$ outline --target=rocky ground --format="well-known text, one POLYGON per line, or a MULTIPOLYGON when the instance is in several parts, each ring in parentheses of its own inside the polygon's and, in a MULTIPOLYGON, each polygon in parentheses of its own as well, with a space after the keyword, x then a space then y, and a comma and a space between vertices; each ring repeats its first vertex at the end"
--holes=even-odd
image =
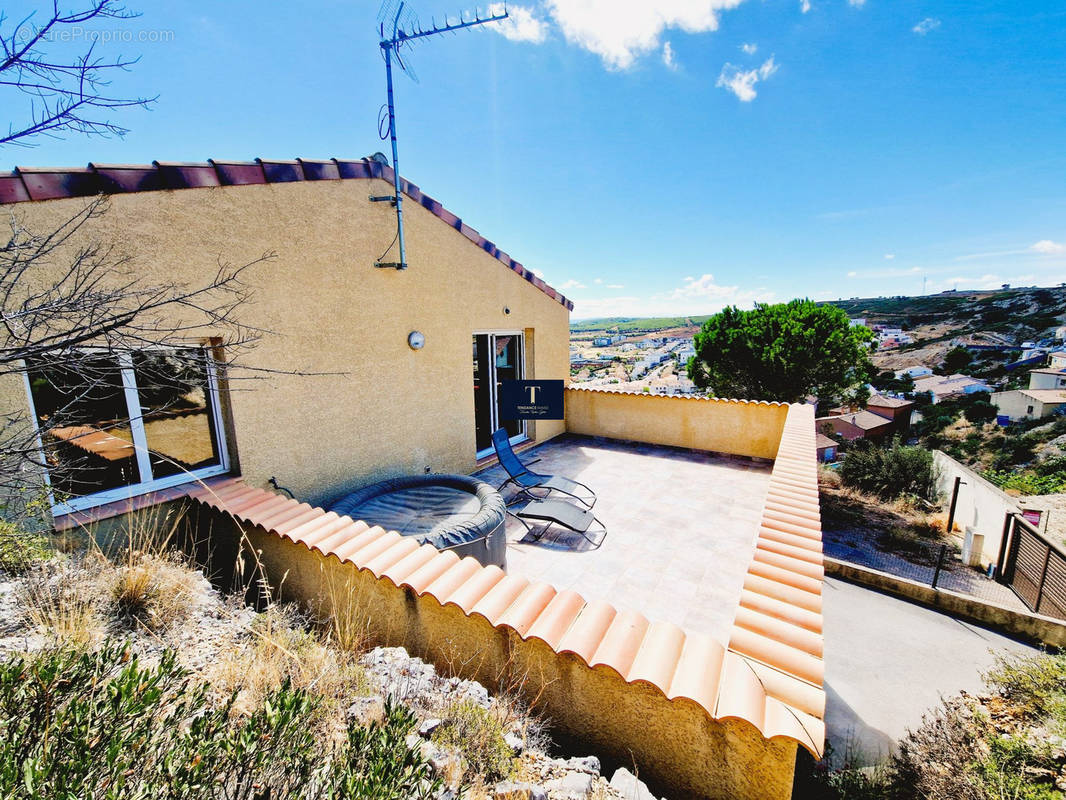
POLYGON ((543 721, 514 696, 493 696, 482 684, 439 673, 433 666, 397 647, 376 647, 347 653, 296 609, 280 607, 260 613, 216 591, 202 573, 165 556, 139 556, 119 565, 97 554, 61 555, 18 575, 0 574, 0 659, 60 644, 93 647, 106 638, 123 637, 144 661, 156 660, 167 648, 176 652, 182 665, 217 689, 220 698, 233 691, 259 693, 285 679, 314 687, 335 702, 338 715, 364 724, 381 718, 386 698, 408 705, 419 718, 418 730, 408 738, 448 785, 440 800, 458 798, 460 785, 470 800, 657 800, 629 770, 619 769, 608 778, 595 755, 565 757, 555 752, 543 721), (144 591, 143 604, 130 608, 130 585, 144 591))

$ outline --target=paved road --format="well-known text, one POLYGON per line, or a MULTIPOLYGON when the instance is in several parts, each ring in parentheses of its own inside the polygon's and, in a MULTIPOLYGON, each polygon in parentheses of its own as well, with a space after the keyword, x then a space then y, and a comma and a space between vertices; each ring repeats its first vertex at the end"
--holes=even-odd
POLYGON ((1035 652, 1035 648, 976 625, 834 578, 826 578, 824 590, 824 622, 828 736, 838 753, 849 738, 860 746, 865 760, 871 763, 888 754, 896 740, 920 724, 923 713, 938 703, 940 698, 964 690, 975 692, 981 687, 980 674, 993 664, 993 651, 1035 652))

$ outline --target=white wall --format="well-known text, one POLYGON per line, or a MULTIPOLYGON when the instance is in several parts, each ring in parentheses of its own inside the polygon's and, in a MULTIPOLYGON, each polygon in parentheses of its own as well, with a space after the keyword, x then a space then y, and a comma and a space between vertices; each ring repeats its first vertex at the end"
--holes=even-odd
POLYGON ((938 450, 934 454, 934 460, 941 473, 939 487, 944 496, 945 508, 950 501, 955 477, 961 477, 964 485, 960 486, 954 521, 955 526, 962 531, 971 526, 976 532, 985 535, 982 559, 984 567, 998 559, 1005 515, 1009 512, 1021 513, 1017 501, 970 469, 956 461, 946 454, 938 450))

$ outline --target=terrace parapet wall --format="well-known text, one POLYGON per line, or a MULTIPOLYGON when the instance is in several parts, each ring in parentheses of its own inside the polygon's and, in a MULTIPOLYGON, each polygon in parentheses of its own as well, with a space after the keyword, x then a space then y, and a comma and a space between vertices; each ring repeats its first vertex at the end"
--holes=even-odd
MULTIPOLYGON (((192 494, 195 499, 240 528, 281 596, 308 602, 345 624, 363 627, 377 643, 400 645, 446 670, 493 685, 518 689, 551 719, 556 733, 596 749, 609 765, 639 767, 643 779, 676 797, 773 800, 790 798, 797 746, 820 756, 824 743, 821 630, 821 554, 812 409, 803 406, 678 399, 705 415, 702 425, 721 415, 722 426, 758 425, 767 438, 776 424, 777 442, 715 450, 759 457, 777 456, 756 549, 728 646, 642 615, 490 567, 377 528, 230 479, 218 481, 192 494)), ((720 430, 700 439, 693 428, 689 442, 726 442, 720 430)), ((624 438, 639 441, 657 428, 650 426, 624 438)), ((636 398, 657 403, 675 398, 636 398)), ((578 401, 592 394, 577 390, 578 401)))
POLYGON ((745 401, 714 398, 667 396, 571 387, 565 391, 566 428, 568 432, 764 459, 774 459, 789 410, 789 404, 763 401, 745 401))

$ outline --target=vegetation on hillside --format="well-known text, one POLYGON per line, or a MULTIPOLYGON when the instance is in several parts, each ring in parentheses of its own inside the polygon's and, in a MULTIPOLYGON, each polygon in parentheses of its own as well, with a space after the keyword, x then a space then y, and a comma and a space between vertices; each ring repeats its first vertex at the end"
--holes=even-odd
POLYGON ((924 447, 903 445, 897 436, 891 443, 883 447, 864 440, 851 447, 841 469, 841 477, 845 484, 877 496, 883 500, 891 501, 906 495, 931 503, 937 501, 939 496, 938 485, 939 474, 934 464, 932 453, 924 447))
POLYGON ((572 321, 570 327, 571 333, 582 332, 612 332, 632 334, 649 333, 676 328, 692 327, 700 325, 708 319, 709 315, 699 316, 652 317, 643 318, 629 317, 611 317, 572 321))
POLYGON ((821 306, 809 300, 794 300, 787 303, 770 305, 760 304, 747 311, 731 306, 708 319, 695 338, 696 355, 688 364, 688 376, 701 388, 709 389, 719 396, 792 402, 801 401, 811 394, 824 398, 844 398, 865 390, 865 384, 873 373, 868 354, 872 333, 863 326, 851 326, 845 313, 831 306, 821 306))
POLYGON ((1062 323, 1061 319, 1066 312, 1066 286, 1040 288, 1024 288, 993 291, 945 293, 935 295, 864 298, 830 301, 832 305, 842 309, 852 318, 865 318, 870 322, 880 322, 910 329, 923 325, 947 323, 953 328, 949 338, 977 332, 1001 333, 1020 340, 1040 338, 1062 323))
POLYGON ((1040 654, 1029 656, 1004 656, 984 678, 986 690, 978 696, 962 695, 946 699, 898 744, 897 753, 888 761, 876 767, 859 767, 854 756, 834 759, 832 752, 821 762, 798 769, 794 798, 801 800, 929 800, 936 798, 963 800, 1059 800, 1066 798, 1066 655, 1040 654))

